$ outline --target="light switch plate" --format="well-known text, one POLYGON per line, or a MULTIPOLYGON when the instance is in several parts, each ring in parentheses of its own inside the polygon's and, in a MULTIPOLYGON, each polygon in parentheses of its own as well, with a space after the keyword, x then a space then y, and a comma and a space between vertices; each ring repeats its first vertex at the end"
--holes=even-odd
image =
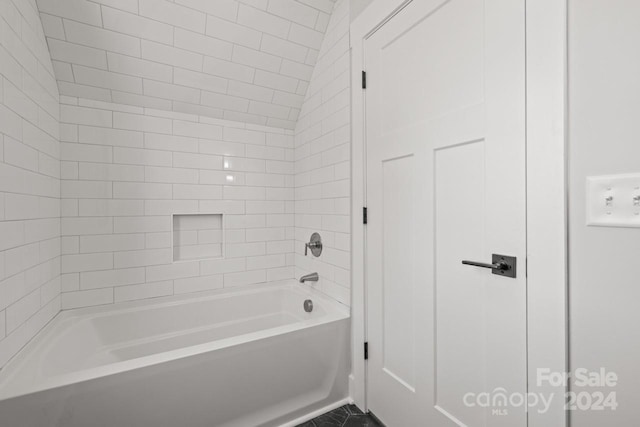
POLYGON ((640 227, 640 174, 625 174, 619 175, 587 177, 587 225, 592 226, 619 227, 640 227))

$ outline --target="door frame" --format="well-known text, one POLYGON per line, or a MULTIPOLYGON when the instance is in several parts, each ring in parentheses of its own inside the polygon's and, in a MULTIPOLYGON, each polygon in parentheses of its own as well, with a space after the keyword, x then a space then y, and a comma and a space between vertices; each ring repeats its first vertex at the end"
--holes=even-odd
MULTIPOLYGON (((567 210, 566 176, 567 172, 567 1, 547 0, 525 1, 526 5, 526 79, 527 231, 527 347, 529 392, 554 396, 549 411, 541 414, 536 411, 528 411, 528 427, 558 426, 568 426, 568 413, 564 410, 566 386, 554 387, 537 384, 538 368, 564 373, 568 371, 567 210)), ((352 143, 352 216, 351 233, 352 267, 352 373, 350 377, 350 395, 356 404, 364 410, 368 410, 366 395, 367 377, 364 347, 367 338, 365 264, 366 229, 361 217, 366 193, 365 164, 366 160, 365 105, 366 90, 362 89, 361 82, 364 65, 364 42, 379 28, 413 0, 374 0, 352 23, 350 33, 351 61, 352 143)))

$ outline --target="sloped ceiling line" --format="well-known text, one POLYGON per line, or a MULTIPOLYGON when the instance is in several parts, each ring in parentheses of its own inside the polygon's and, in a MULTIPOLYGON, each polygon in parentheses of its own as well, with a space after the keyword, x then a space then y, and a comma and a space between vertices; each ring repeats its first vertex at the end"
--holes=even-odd
POLYGON ((290 129, 295 126, 334 4, 333 0, 37 0, 61 95, 71 96, 186 113, 290 129))

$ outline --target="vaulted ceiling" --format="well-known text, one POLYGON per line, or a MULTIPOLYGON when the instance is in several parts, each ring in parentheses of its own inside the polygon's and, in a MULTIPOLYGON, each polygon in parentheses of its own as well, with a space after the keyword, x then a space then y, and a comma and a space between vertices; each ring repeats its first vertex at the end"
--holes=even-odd
POLYGON ((37 0, 61 95, 65 95, 200 115, 291 129, 295 126, 334 4, 334 0, 37 0))

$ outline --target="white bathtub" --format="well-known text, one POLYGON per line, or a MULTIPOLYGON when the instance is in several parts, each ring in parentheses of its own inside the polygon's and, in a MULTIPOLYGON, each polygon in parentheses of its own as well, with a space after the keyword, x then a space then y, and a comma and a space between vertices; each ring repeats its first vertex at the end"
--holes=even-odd
POLYGON ((349 316, 347 308, 296 282, 223 293, 183 297, 175 297, 62 312, 0 372, 0 426, 5 427, 127 427, 131 426, 146 427, 248 427, 289 425, 321 410, 344 403, 348 395, 349 353, 349 316), (307 314, 302 307, 305 299, 313 300, 314 310, 307 314))

